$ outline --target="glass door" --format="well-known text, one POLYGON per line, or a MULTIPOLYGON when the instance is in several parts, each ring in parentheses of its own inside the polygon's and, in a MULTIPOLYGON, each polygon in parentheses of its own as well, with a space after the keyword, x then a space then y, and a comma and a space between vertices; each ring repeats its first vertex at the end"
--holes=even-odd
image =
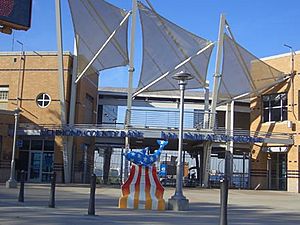
POLYGON ((29 177, 29 181, 32 182, 40 182, 41 180, 41 172, 42 156, 42 152, 36 151, 31 151, 30 154, 30 160, 29 177))
POLYGON ((271 164, 271 189, 276 190, 287 190, 287 155, 284 153, 274 153, 273 155, 272 153, 271 164))
POLYGON ((42 182, 50 182, 51 175, 53 170, 54 156, 53 152, 45 152, 43 153, 42 162, 42 182))

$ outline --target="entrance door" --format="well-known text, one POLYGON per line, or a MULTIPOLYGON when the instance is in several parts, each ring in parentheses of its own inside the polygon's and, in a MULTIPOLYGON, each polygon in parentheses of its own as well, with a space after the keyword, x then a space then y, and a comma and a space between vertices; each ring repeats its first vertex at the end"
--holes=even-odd
POLYGON ((30 157, 29 180, 31 182, 40 182, 41 180, 41 172, 42 156, 42 152, 38 151, 31 151, 30 153, 30 157))
POLYGON ((271 157, 271 189, 276 190, 287 190, 287 157, 286 153, 273 153, 271 157))
POLYGON ((42 162, 42 182, 50 182, 51 176, 53 169, 54 156, 53 152, 45 152, 43 153, 42 162))

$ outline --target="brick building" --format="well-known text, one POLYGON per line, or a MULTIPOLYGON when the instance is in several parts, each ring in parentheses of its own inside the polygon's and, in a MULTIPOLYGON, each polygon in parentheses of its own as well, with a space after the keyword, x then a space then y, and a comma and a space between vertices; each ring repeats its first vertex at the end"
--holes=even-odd
POLYGON ((260 145, 254 145, 252 149, 251 184, 252 188, 270 189, 279 190, 286 190, 292 192, 300 192, 300 162, 300 147, 300 139, 299 135, 300 131, 299 120, 300 112, 299 108, 300 98, 300 78, 299 74, 300 68, 300 51, 294 55, 294 60, 292 60, 291 54, 285 54, 264 58, 262 60, 277 69, 289 75, 293 68, 295 76, 272 88, 261 96, 251 101, 251 125, 250 130, 255 131, 274 133, 275 132, 289 134, 294 137, 294 145, 280 145, 271 143, 260 145))
MULTIPOLYGON (((49 181, 51 172, 56 170, 58 182, 64 182, 62 145, 63 141, 61 136, 44 136, 36 133, 44 127, 61 127, 61 108, 60 103, 57 58, 57 53, 51 52, 2 52, 0 55, 0 182, 5 182, 9 177, 10 165, 12 154, 14 118, 14 114, 19 108, 16 148, 16 173, 18 177, 21 170, 25 171, 27 181, 32 182, 45 182, 49 181)), ((96 124, 97 99, 98 77, 96 73, 80 80, 77 86, 75 124, 96 124)), ((72 150, 72 182, 83 182, 90 170, 93 161, 94 149, 94 139, 89 137, 74 137, 74 144, 72 150), (87 151, 87 156, 84 157, 84 151, 87 151), (82 174, 85 170, 86 174, 82 174)), ((71 88, 72 68, 73 56, 66 51, 63 58, 64 64, 64 79, 67 122, 68 120, 71 88)))

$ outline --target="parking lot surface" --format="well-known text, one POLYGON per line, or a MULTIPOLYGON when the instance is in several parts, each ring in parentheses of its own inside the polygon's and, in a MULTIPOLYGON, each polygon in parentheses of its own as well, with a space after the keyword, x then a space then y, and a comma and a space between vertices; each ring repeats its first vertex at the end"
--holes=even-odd
MULTIPOLYGON (((0 187, 0 225, 28 225, 39 224, 52 225, 61 225, 65 224, 72 225, 86 224, 90 225, 97 224, 157 224, 161 225, 188 224, 219 224, 219 189, 206 189, 194 188, 184 189, 184 194, 190 201, 190 211, 176 212, 167 210, 162 212, 141 210, 118 209, 118 199, 121 193, 120 188, 99 186, 96 192, 96 216, 87 216, 89 197, 89 187, 82 185, 58 185, 56 189, 56 208, 48 208, 49 195, 50 191, 49 185, 25 184, 25 203, 20 203, 17 201, 18 197, 18 189, 6 189, 3 183, 0 187)), ((300 194, 283 192, 269 191, 230 190, 229 194, 228 217, 228 224, 233 225, 254 225, 258 224, 269 225, 291 225, 300 224, 300 194)), ((166 201, 174 192, 174 188, 166 188, 164 197, 166 201)))

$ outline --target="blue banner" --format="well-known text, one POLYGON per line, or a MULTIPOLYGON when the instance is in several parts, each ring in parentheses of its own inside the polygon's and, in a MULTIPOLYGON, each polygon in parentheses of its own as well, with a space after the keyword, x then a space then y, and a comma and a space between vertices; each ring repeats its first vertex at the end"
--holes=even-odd
MULTIPOLYGON (((231 141, 239 143, 262 143, 264 142, 264 138, 258 137, 253 137, 245 135, 231 136, 223 134, 219 135, 220 134, 201 134, 186 132, 188 133, 184 133, 184 137, 183 138, 187 140, 207 141, 222 142, 226 142, 231 141)), ((161 138, 166 140, 171 139, 177 139, 178 135, 175 133, 168 132, 168 133, 162 131, 161 134, 161 138)))
POLYGON ((65 129, 42 129, 40 135, 43 136, 76 136, 95 137, 144 137, 144 135, 142 132, 135 130, 129 130, 128 132, 124 131, 104 131, 96 129, 77 129, 79 128, 72 129, 69 128, 65 129))

